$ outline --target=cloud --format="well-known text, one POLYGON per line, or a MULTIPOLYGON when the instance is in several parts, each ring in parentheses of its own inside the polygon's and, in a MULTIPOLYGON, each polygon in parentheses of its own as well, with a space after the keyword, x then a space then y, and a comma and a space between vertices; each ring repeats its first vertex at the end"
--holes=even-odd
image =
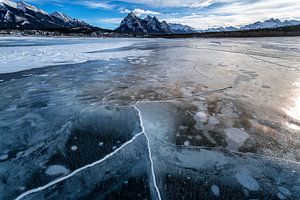
POLYGON ((123 19, 124 18, 100 18, 96 20, 98 21, 96 22, 106 23, 110 24, 119 25, 120 23, 123 19))
POLYGON ((136 15, 138 16, 145 15, 160 15, 160 13, 158 12, 148 10, 144 10, 139 8, 137 8, 131 11, 127 9, 124 9, 120 10, 120 13, 128 13, 132 12, 136 15))
POLYGON ((105 2, 87 1, 81 1, 76 4, 78 4, 94 9, 113 9, 114 7, 115 6, 105 2))
POLYGON ((206 7, 214 3, 219 2, 224 2, 224 1, 228 2, 233 0, 121 0, 122 2, 133 3, 138 4, 145 5, 162 8, 195 8, 206 7))
POLYGON ((181 16, 164 16, 164 20, 176 23, 183 23, 198 29, 205 29, 210 27, 229 26, 233 25, 236 26, 240 26, 258 21, 266 20, 272 18, 277 18, 282 20, 289 19, 300 19, 300 0, 258 0, 253 2, 247 1, 237 1, 225 4, 215 8, 209 9, 204 12, 196 12, 193 14, 181 16))
MULTIPOLYGON (((91 9, 99 9, 99 16, 105 16, 108 18, 101 21, 101 23, 112 24, 116 24, 117 17, 122 17, 121 13, 128 13, 132 11, 138 16, 145 15, 159 15, 159 19, 175 23, 180 23, 188 25, 198 29, 205 29, 209 27, 228 26, 240 26, 260 20, 261 21, 272 18, 277 18, 282 20, 289 19, 300 20, 300 0, 84 0, 80 1, 72 0, 24 0, 27 1, 35 2, 35 4, 56 3, 64 5, 64 8, 72 8, 72 5, 77 4, 84 6, 86 10, 91 9), (110 13, 106 11, 110 9, 110 13)), ((92 16, 97 16, 96 11, 94 11, 92 16)), ((81 17, 79 12, 76 17, 81 17)), ((89 18, 87 13, 86 16, 82 16, 89 18)))

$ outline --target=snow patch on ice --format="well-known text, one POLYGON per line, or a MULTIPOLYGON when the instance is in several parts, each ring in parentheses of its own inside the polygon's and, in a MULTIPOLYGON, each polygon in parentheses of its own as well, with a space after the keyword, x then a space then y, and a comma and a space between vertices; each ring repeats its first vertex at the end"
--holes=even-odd
POLYGON ((8 73, 37 68, 58 65, 58 63, 69 64, 81 63, 92 60, 99 60, 122 59, 131 56, 146 56, 152 52, 150 51, 140 51, 136 50, 120 51, 104 51, 107 50, 116 49, 128 46, 140 41, 136 39, 127 40, 123 39, 82 39, 78 38, 74 39, 56 38, 24 38, 6 37, 4 38, 0 38, 0 43, 6 40, 15 40, 16 45, 0 48, 0 73, 8 73), (31 40, 33 44, 38 44, 35 46, 22 45, 31 40))
POLYGON ((246 169, 242 169, 238 171, 235 177, 236 177, 236 178, 241 185, 251 191, 255 191, 259 190, 260 187, 257 181, 251 176, 249 171, 246 169))
POLYGON ((65 167, 61 165, 52 165, 48 167, 45 173, 47 173, 45 174, 49 176, 64 175, 69 173, 69 170, 65 167))

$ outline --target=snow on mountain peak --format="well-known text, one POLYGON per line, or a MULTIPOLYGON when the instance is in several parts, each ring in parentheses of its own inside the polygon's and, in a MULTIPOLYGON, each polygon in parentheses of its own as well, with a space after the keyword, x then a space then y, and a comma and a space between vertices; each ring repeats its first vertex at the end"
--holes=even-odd
POLYGON ((22 2, 17 3, 17 6, 18 8, 24 10, 22 11, 26 11, 26 9, 39 13, 43 14, 44 15, 50 15, 45 11, 40 9, 32 5, 26 3, 22 1, 22 2))
POLYGON ((13 2, 15 1, 7 0, 0 0, 0 4, 1 6, 5 6, 6 5, 17 9, 17 5, 18 7, 17 3, 13 2))
POLYGON ((74 19, 62 13, 58 12, 52 13, 51 15, 44 11, 36 7, 24 2, 19 2, 17 3, 13 1, 9 0, 0 0, 1 15, 0 16, 0 28, 2 29, 13 28, 17 29, 21 28, 26 29, 51 29, 66 28, 87 27, 91 27, 90 25, 80 20, 74 19))
POLYGON ((51 12, 51 16, 58 18, 64 21, 65 22, 69 22, 74 20, 74 19, 68 16, 63 13, 57 11, 52 13, 51 12))
POLYGON ((175 33, 191 33, 198 32, 195 29, 189 26, 176 23, 169 23, 169 25, 172 29, 173 31, 174 29, 175 33))
POLYGON ((122 21, 120 25, 116 30, 122 32, 132 33, 147 34, 162 34, 183 33, 187 33, 196 32, 193 28, 186 26, 182 25, 180 26, 185 27, 185 31, 177 31, 172 29, 171 24, 169 24, 165 21, 160 22, 158 18, 154 16, 147 15, 146 17, 142 19, 138 17, 133 13, 129 13, 122 21))

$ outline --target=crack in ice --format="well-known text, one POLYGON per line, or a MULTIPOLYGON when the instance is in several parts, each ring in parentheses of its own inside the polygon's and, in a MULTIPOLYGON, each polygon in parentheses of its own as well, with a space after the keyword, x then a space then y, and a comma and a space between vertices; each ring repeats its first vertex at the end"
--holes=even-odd
POLYGON ((154 164, 152 159, 152 155, 150 145, 150 141, 145 131, 145 128, 143 124, 143 118, 141 112, 141 110, 135 105, 139 103, 138 101, 134 106, 133 104, 133 106, 138 113, 140 121, 140 125, 142 129, 142 131, 147 140, 147 144, 149 156, 150 161, 151 165, 151 170, 153 181, 154 186, 159 200, 161 200, 161 197, 159 189, 156 182, 156 177, 154 169, 154 164))
POLYGON ((72 177, 73 176, 84 170, 92 167, 101 163, 110 158, 117 153, 130 144, 136 140, 139 136, 144 135, 144 132, 139 132, 141 133, 136 134, 132 139, 126 142, 120 147, 111 153, 107 155, 103 158, 95 162, 84 166, 74 171, 66 176, 64 176, 53 181, 43 186, 41 186, 37 188, 32 189, 18 196, 15 200, 20 200, 27 196, 44 190, 54 185, 72 177))

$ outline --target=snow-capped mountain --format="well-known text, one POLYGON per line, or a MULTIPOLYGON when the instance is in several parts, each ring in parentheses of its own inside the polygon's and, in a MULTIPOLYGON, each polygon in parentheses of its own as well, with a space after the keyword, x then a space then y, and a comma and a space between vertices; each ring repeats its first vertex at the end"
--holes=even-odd
POLYGON ((34 6, 28 4, 24 2, 16 2, 9 0, 0 0, 0 29, 53 29, 64 28, 87 27, 92 27, 92 26, 80 20, 74 19, 65 15, 62 13, 57 12, 50 14, 34 6))
POLYGON ((142 23, 142 20, 134 15, 133 13, 129 13, 122 21, 120 25, 116 30, 120 32, 124 32, 137 33, 147 34, 147 30, 144 27, 142 23))
POLYGON ((165 21, 160 22, 156 17, 152 17, 148 15, 146 18, 142 19, 138 17, 133 13, 129 13, 122 21, 120 25, 115 31, 130 33, 149 35, 154 34, 176 34, 189 33, 193 33, 198 32, 193 28, 191 27, 186 25, 178 24, 168 23, 165 21))
POLYGON ((196 29, 193 28, 189 26, 175 23, 169 23, 169 25, 174 32, 179 34, 188 33, 195 33, 197 32, 196 29))
POLYGON ((81 20, 76 19, 72 18, 71 17, 64 14, 65 13, 58 12, 55 12, 51 13, 51 15, 52 17, 62 21, 64 22, 66 26, 75 27, 90 26, 89 24, 81 20))
POLYGON ((263 21, 264 22, 259 21, 252 24, 247 25, 240 27, 240 30, 249 30, 258 29, 271 28, 275 28, 288 26, 299 25, 300 23, 300 21, 292 20, 288 20, 282 21, 278 19, 275 19, 271 18, 271 19, 263 21))
POLYGON ((133 13, 129 13, 122 21, 120 25, 116 30, 116 31, 128 33, 141 34, 147 35, 148 34, 169 34, 174 33, 174 32, 168 24, 169 23, 164 22, 160 22, 156 17, 152 17, 148 15, 146 18, 142 19, 138 17, 133 13))
POLYGON ((210 28, 204 31, 201 32, 224 32, 231 31, 235 31, 239 30, 239 28, 231 26, 227 27, 222 27, 214 28, 210 28))
POLYGON ((264 22, 258 21, 254 23, 242 26, 238 28, 233 26, 226 27, 210 28, 206 30, 199 32, 224 32, 230 31, 249 30, 263 29, 270 28, 275 28, 291 26, 300 25, 300 21, 294 20, 288 20, 282 21, 278 19, 275 19, 271 18, 271 19, 263 21, 264 22))

